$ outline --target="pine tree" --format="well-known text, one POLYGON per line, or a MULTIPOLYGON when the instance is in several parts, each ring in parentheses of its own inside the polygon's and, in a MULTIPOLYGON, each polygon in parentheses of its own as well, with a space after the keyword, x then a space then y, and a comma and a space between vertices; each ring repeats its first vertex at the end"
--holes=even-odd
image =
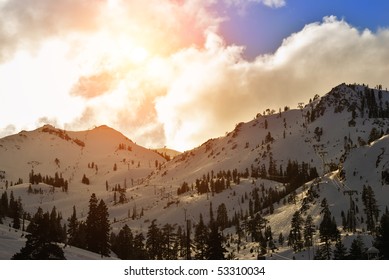
POLYGON ((150 225, 147 234, 146 247, 149 257, 152 260, 161 260, 162 258, 162 250, 161 241, 162 237, 161 232, 159 228, 156 223, 156 222, 155 218, 150 225))
POLYGON ((215 223, 214 222, 214 218, 213 207, 212 202, 210 202, 209 209, 210 219, 209 224, 215 223))
POLYGON ((89 203, 89 210, 88 215, 86 221, 86 241, 88 250, 95 252, 104 256, 109 256, 109 248, 110 250, 109 241, 109 233, 110 229, 109 220, 109 216, 107 207, 103 200, 98 201, 96 195, 93 193, 91 196, 89 203))
POLYGON ((183 231, 181 226, 178 226, 176 234, 178 246, 178 256, 182 258, 185 257, 186 253, 186 235, 183 231))
POLYGON ((82 178, 82 183, 88 185, 90 184, 90 182, 88 178, 87 178, 85 174, 84 174, 82 178))
POLYGON ((313 224, 313 220, 311 215, 308 215, 305 222, 304 229, 304 242, 306 247, 311 247, 313 244, 313 236, 315 232, 315 225, 313 224))
POLYGON ((354 260, 361 260, 366 259, 366 257, 364 245, 362 238, 359 236, 355 239, 354 239, 351 245, 349 253, 349 259, 354 260))
POLYGON ((123 204, 124 203, 127 201, 126 194, 126 190, 125 188, 121 188, 120 185, 118 190, 119 194, 119 203, 123 204))
POLYGON ((89 201, 89 210, 88 215, 86 219, 86 236, 87 246, 86 246, 88 250, 98 253, 98 223, 98 219, 97 210, 98 200, 95 194, 93 192, 89 201))
POLYGON ((289 243, 288 245, 293 247, 294 251, 300 251, 303 247, 303 243, 302 238, 303 234, 302 232, 302 228, 304 221, 299 211, 296 211, 293 216, 291 222, 291 229, 289 235, 289 243))
POLYGON ((223 238, 218 230, 218 227, 216 223, 214 223, 210 225, 210 231, 206 244, 206 249, 205 258, 209 260, 223 260, 225 259, 224 254, 226 251, 224 247, 223 246, 223 238))
POLYGON ((109 217, 108 209, 104 201, 101 199, 97 207, 98 230, 97 234, 98 238, 98 253, 102 255, 103 256, 109 256, 110 254, 109 234, 110 230, 109 217))
POLYGON ((376 222, 378 222, 379 209, 378 208, 377 203, 374 192, 371 186, 367 186, 367 188, 364 184, 362 194, 362 201, 364 205, 364 211, 366 215, 366 220, 367 230, 373 232, 375 232, 376 228, 376 222))
POLYGON ((146 249, 145 251, 144 242, 145 239, 142 233, 138 233, 140 234, 135 235, 134 240, 134 251, 133 255, 135 260, 144 260, 148 259, 148 255, 146 249))
POLYGON ((204 223, 203 219, 202 214, 200 214, 199 223, 196 225, 195 230, 194 240, 195 252, 195 258, 201 260, 202 260, 206 259, 207 253, 208 232, 208 229, 204 223))
POLYGON ((21 210, 19 204, 16 202, 15 202, 12 207, 13 208, 12 213, 11 219, 12 217, 13 221, 13 228, 16 229, 20 229, 20 224, 21 210))
POLYGON ((27 240, 25 245, 20 252, 15 254, 11 259, 22 260, 36 260, 65 259, 64 252, 54 241, 50 239, 50 234, 48 230, 49 225, 50 221, 49 212, 43 214, 43 210, 39 207, 36 213, 30 223, 27 230, 30 233, 26 235, 27 240))
POLYGON ((334 257, 334 260, 342 260, 346 259, 347 250, 343 243, 342 242, 340 236, 336 241, 335 245, 335 249, 333 253, 334 257))
POLYGON ((380 252, 381 258, 387 260, 389 259, 389 212, 386 211, 382 216, 380 220, 380 223, 377 231, 377 235, 375 239, 374 245, 380 252))
POLYGON ((56 208, 54 205, 50 214, 49 227, 48 229, 50 237, 50 240, 57 242, 63 242, 64 240, 64 236, 63 229, 61 223, 62 217, 60 213, 57 213, 56 208))
POLYGON ((0 202, 0 217, 5 217, 7 215, 8 211, 8 196, 6 191, 4 191, 1 197, 0 202))
POLYGON ((317 260, 330 260, 332 257, 332 253, 331 244, 328 242, 324 242, 326 243, 321 244, 316 252, 316 254, 314 258, 317 260))
POLYGON ((178 242, 177 237, 174 226, 168 223, 163 226, 161 234, 162 234, 162 241, 161 239, 162 247, 162 253, 163 259, 170 260, 172 260, 177 259, 178 253, 178 242))
POLYGON ((325 242, 320 247, 315 258, 320 259, 331 259, 332 252, 331 245, 331 240, 336 240, 339 236, 339 232, 334 218, 331 218, 331 214, 327 200, 324 198, 321 203, 322 211, 321 209, 321 214, 323 214, 323 219, 319 226, 319 230, 321 242, 325 242))
POLYGON ((68 237, 68 244, 74 246, 80 247, 79 232, 79 223, 77 217, 76 208, 77 207, 73 206, 73 211, 72 215, 68 220, 68 231, 67 229, 68 237))
POLYGON ((252 241, 257 242, 259 241, 259 234, 264 227, 267 220, 262 217, 259 213, 257 213, 254 218, 248 219, 244 221, 244 226, 246 231, 251 234, 251 237, 252 241))
POLYGON ((332 240, 336 240, 339 234, 335 220, 331 215, 328 204, 326 198, 324 198, 321 204, 322 210, 321 209, 321 214, 323 214, 323 218, 322 221, 319 226, 320 236, 322 242, 329 242, 332 240))
POLYGON ((217 210, 217 215, 216 222, 218 226, 221 230, 224 230, 228 225, 228 218, 227 209, 224 203, 220 204, 217 210))
POLYGON ((125 224, 114 239, 112 243, 112 250, 119 258, 124 260, 127 259, 134 259, 134 238, 131 229, 127 226, 129 225, 125 224))
POLYGON ((283 237, 282 231, 279 235, 278 240, 278 244, 279 242, 280 246, 283 246, 283 244, 285 240, 284 235, 283 237))

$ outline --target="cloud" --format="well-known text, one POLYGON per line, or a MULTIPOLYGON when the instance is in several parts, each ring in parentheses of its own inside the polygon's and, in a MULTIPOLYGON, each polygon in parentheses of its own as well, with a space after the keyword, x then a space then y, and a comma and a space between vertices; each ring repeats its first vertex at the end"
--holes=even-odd
POLYGON ((36 125, 38 127, 40 127, 44 125, 49 124, 55 127, 58 127, 59 125, 57 119, 55 118, 42 117, 37 120, 36 125))
POLYGON ((277 110, 286 106, 296 107, 298 102, 306 102, 316 94, 322 95, 341 82, 354 83, 382 84, 389 73, 389 53, 387 49, 389 42, 389 30, 383 29, 374 34, 368 30, 360 31, 347 23, 334 17, 325 17, 323 21, 306 25, 302 30, 287 37, 275 53, 259 56, 253 61, 248 61, 243 58, 244 47, 227 45, 220 34, 211 31, 205 32, 204 47, 186 47, 164 57, 150 57, 137 66, 128 68, 120 79, 113 81, 109 75, 106 79, 97 79, 98 75, 85 78, 85 84, 96 91, 84 91, 84 96, 93 97, 89 102, 88 117, 78 120, 79 124, 97 125, 107 123, 124 132, 136 141, 153 146, 165 145, 181 150, 185 150, 201 144, 210 138, 221 136, 227 131, 231 131, 238 122, 251 120, 258 112, 262 112, 268 108, 277 110))
POLYGON ((16 133, 16 126, 12 124, 10 124, 2 128, 0 128, 0 138, 16 133))
POLYGON ((75 96, 80 96, 86 98, 91 98, 99 96, 104 94, 110 90, 114 85, 115 81, 115 77, 111 73, 107 72, 102 72, 97 74, 89 76, 81 76, 71 90, 71 94, 75 96))
POLYGON ((254 3, 266 5, 266 6, 274 8, 278 8, 282 7, 286 5, 286 1, 284 0, 225 0, 225 2, 229 5, 233 5, 237 6, 241 8, 246 8, 250 3, 254 3))
POLYGON ((309 24, 302 30, 286 38, 275 53, 257 57, 252 63, 242 59, 242 48, 234 46, 226 46, 221 37, 215 34, 209 35, 205 50, 188 49, 177 54, 174 58, 177 65, 185 65, 181 72, 171 84, 166 95, 156 99, 156 106, 159 119, 164 125, 168 146, 179 146, 182 150, 197 145, 210 138, 220 136, 233 129, 234 124, 252 119, 257 113, 269 108, 277 110, 285 105, 296 107, 298 101, 306 102, 316 94, 324 94, 334 86, 343 82, 350 83, 367 83, 373 85, 384 83, 389 73, 389 30, 380 30, 375 34, 367 30, 361 32, 344 21, 333 17, 325 17, 322 22, 309 24))
POLYGON ((258 0, 251 0, 254 2, 264 2, 262 3, 268 6, 277 8, 282 7, 286 5, 286 1, 282 0, 262 0, 264 1, 258 0))
POLYGON ((58 0, 54 1, 48 0, 31 1, 17 0, 3 2, 0 6, 0 17, 3 23, 0 29, 0 61, 10 59, 16 50, 23 48, 24 49, 28 48, 33 50, 39 47, 43 40, 55 36, 63 36, 70 32, 85 32, 95 29, 98 23, 102 6, 105 2, 101 0, 82 1, 74 0, 58 0))
POLYGON ((0 27, 0 61, 11 59, 14 53, 20 49, 33 51, 39 48, 47 39, 59 37, 63 39, 73 40, 78 39, 80 45, 85 43, 84 38, 89 35, 104 32, 111 33, 115 36, 131 38, 144 47, 165 55, 169 54, 182 48, 194 45, 200 46, 204 40, 204 30, 209 29, 215 30, 218 26, 220 19, 209 12, 208 8, 214 4, 214 0, 189 0, 185 1, 169 0, 165 1, 153 0, 146 1, 142 0, 93 0, 89 1, 69 0, 41 0, 35 1, 11 0, 0 3, 0 17, 3 23, 0 27))

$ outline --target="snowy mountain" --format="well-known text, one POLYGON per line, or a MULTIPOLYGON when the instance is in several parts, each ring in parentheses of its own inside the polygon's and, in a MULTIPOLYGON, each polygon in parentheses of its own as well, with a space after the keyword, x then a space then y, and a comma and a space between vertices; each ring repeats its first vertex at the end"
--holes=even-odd
POLYGON ((70 216, 73 205, 87 206, 89 197, 93 192, 97 194, 104 193, 101 198, 108 199, 106 188, 107 182, 111 190, 116 184, 131 186, 142 183, 143 178, 152 172, 157 164, 162 164, 166 162, 164 158, 155 152, 137 145, 120 133, 106 126, 97 127, 91 130, 76 132, 60 130, 49 125, 46 125, 33 131, 23 131, 17 134, 0 139, 0 168, 5 174, 0 187, 5 190, 5 180, 9 185, 14 184, 12 188, 16 197, 21 196, 25 205, 25 210, 30 211, 41 205, 44 210, 50 210, 54 205, 61 210, 65 217, 70 216), (50 193, 51 187, 44 183, 34 184, 33 188, 43 190, 43 194, 25 196, 28 187, 30 172, 53 178, 57 176, 67 181, 68 189, 66 193, 59 188, 54 188, 54 194, 50 193), (89 180, 89 184, 82 184, 83 175, 89 180))
MULTIPOLYGON (((255 259, 258 254, 258 242, 252 242, 252 236, 247 232, 239 243, 235 225, 237 219, 246 224, 259 212, 271 229, 275 241, 281 233, 285 238, 290 234, 292 220, 297 210, 304 221, 310 215, 316 228, 313 243, 320 245, 318 229, 323 217, 322 200, 326 199, 330 211, 341 233, 342 239, 348 249, 357 235, 362 236, 366 247, 371 247, 373 237, 368 229, 363 194, 369 186, 373 190, 380 213, 384 213, 389 196, 389 93, 379 87, 372 89, 365 86, 340 84, 322 97, 315 95, 306 105, 299 103, 299 109, 267 110, 249 122, 237 124, 234 130, 219 138, 210 140, 193 150, 178 154, 169 161, 162 156, 166 150, 153 151, 140 147, 115 130, 105 126, 82 132, 63 131, 48 125, 31 132, 22 131, 18 134, 0 139, 0 192, 5 191, 8 180, 7 191, 13 191, 15 197, 21 197, 25 211, 33 213, 39 206, 48 211, 54 206, 67 218, 75 204, 81 221, 87 216, 89 196, 94 193, 108 204, 112 231, 117 233, 126 223, 134 233, 146 233, 153 219, 161 227, 167 223, 184 228, 190 219, 193 227, 198 224, 201 213, 206 223, 210 220, 211 206, 216 218, 220 206, 224 204, 230 222, 223 229, 223 235, 228 237, 227 250, 230 258, 255 259), (29 182, 32 169, 34 174, 67 180, 67 190, 52 187, 49 183, 32 184, 31 189, 29 182), (126 199, 118 204, 115 189, 120 184, 125 190, 126 199), (88 179, 89 184, 82 183, 84 176, 88 179)), ((313 258, 312 248, 296 250, 276 240, 277 251, 267 254, 267 258, 281 259, 294 257, 298 259, 313 258)))
MULTIPOLYGON (((366 220, 361 196, 364 187, 371 186, 375 194, 380 212, 384 212, 389 196, 389 142, 389 93, 380 89, 371 89, 364 86, 343 84, 334 88, 321 98, 316 96, 306 105, 300 104, 300 109, 280 111, 275 113, 270 110, 261 115, 259 113, 253 121, 238 124, 234 130, 223 137, 212 139, 195 149, 178 156, 168 163, 150 179, 150 184, 162 183, 180 185, 184 182, 195 184, 202 181, 211 174, 236 170, 247 178, 231 188, 238 199, 232 199, 230 190, 217 194, 211 200, 216 208, 222 201, 228 206, 230 218, 238 208, 243 212, 248 210, 248 203, 238 203, 239 197, 250 192, 256 186, 266 187, 261 197, 269 196, 265 193, 270 189, 284 192, 288 200, 293 189, 295 197, 294 203, 281 203, 282 199, 272 199, 272 214, 266 215, 275 237, 281 232, 285 237, 289 233, 292 216, 297 211, 304 213, 304 217, 312 216, 317 227, 321 223, 320 202, 326 197, 338 226, 342 225, 342 211, 345 216, 350 209, 350 191, 355 192, 351 194, 354 209, 357 230, 366 232, 366 220), (297 163, 298 168, 304 175, 298 180, 288 170, 290 163, 297 163), (296 188, 289 184, 295 180, 308 183, 296 188), (241 185, 245 185, 244 190, 239 193, 241 185), (311 170, 318 174, 310 177, 311 170), (220 199, 226 192, 230 194, 220 199), (316 197, 312 198, 313 189, 316 197)), ((371 247, 371 238, 367 237, 366 247, 371 247)), ((204 216, 208 217, 207 211, 202 211, 204 216)), ((186 196, 180 194, 179 199, 186 196)), ((265 209, 264 214, 271 211, 265 209)))
MULTIPOLYGON (((264 165, 266 170, 269 170, 270 157, 277 167, 283 166, 285 172, 288 160, 306 163, 316 168, 320 175, 327 172, 329 167, 336 168, 345 158, 351 149, 362 146, 369 142, 370 133, 374 127, 379 135, 388 134, 388 118, 370 117, 371 111, 368 107, 365 94, 365 88, 361 86, 347 86, 343 84, 331 90, 328 94, 321 98, 317 96, 301 109, 289 110, 277 113, 258 114, 256 118, 250 122, 237 124, 235 129, 224 137, 210 140, 194 150, 186 152, 167 164, 153 179, 157 182, 166 181, 180 182, 184 180, 192 181, 213 170, 216 174, 220 170, 231 170, 235 168, 242 172, 246 169, 259 168, 264 165)), ((388 104, 389 94, 384 91, 373 90, 375 98, 379 104, 386 115, 389 109, 388 104)))

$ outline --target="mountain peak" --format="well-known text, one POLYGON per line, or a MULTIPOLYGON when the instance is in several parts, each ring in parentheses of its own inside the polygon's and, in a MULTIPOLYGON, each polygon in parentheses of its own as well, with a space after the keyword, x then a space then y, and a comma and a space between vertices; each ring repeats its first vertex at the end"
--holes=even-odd
POLYGON ((97 126, 91 130, 114 130, 114 129, 106 125, 99 125, 101 126, 97 126))
POLYGON ((59 129, 54 126, 50 124, 44 124, 44 125, 40 127, 36 130, 41 131, 45 132, 43 131, 47 130, 57 130, 59 129))

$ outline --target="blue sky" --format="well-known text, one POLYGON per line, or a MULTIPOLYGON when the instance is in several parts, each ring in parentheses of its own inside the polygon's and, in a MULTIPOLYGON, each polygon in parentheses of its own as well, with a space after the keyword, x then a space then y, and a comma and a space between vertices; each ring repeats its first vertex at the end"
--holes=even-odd
POLYGON ((232 5, 228 8, 224 5, 219 5, 218 9, 230 19, 221 23, 220 30, 228 44, 235 44, 242 45, 246 47, 245 55, 248 59, 252 59, 258 55, 275 51, 280 45, 283 39, 287 37, 291 34, 300 31, 306 24, 322 21, 323 17, 333 15, 339 19, 343 19, 350 24, 360 30, 367 28, 374 32, 379 28, 389 27, 389 1, 383 0, 365 1, 357 0, 288 0, 285 6, 278 8, 269 7, 260 3, 249 3, 244 10, 232 5))

